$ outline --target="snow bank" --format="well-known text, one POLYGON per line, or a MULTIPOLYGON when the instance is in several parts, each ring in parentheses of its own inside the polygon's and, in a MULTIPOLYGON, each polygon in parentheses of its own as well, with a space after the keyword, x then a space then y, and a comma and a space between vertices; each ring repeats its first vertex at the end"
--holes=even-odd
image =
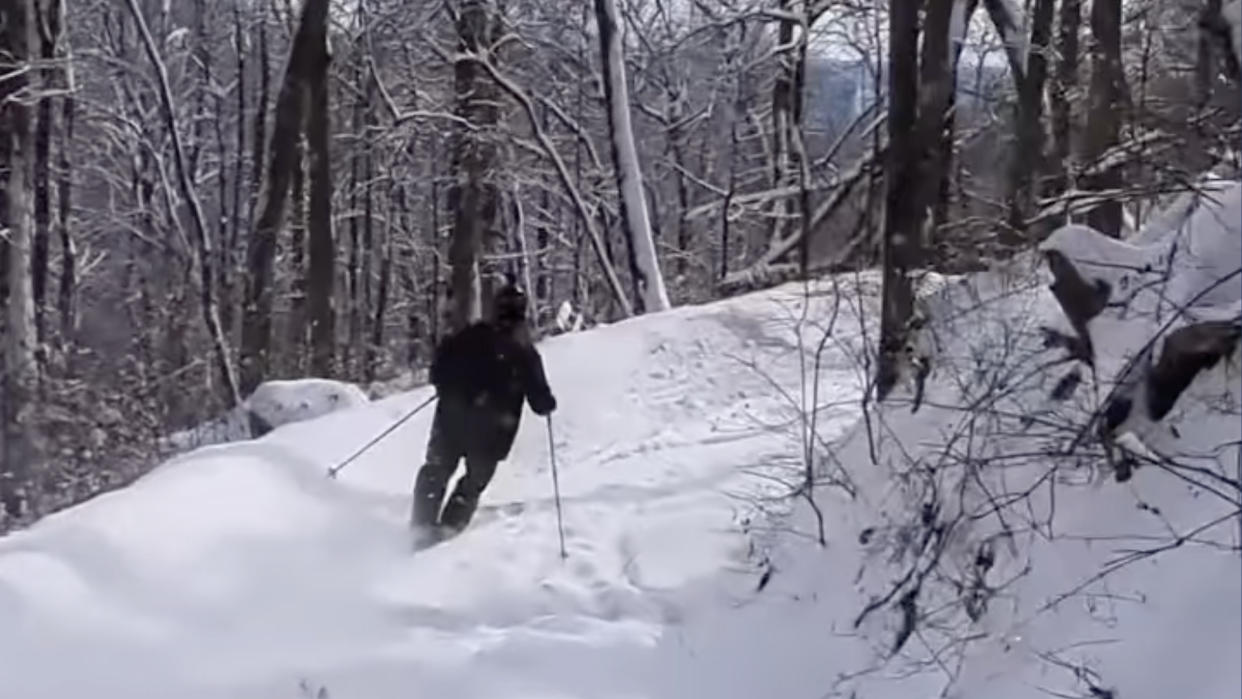
MULTIPOLYGON (((1024 262, 947 287, 932 303, 935 366, 924 403, 916 414, 896 400, 859 425, 838 446, 836 458, 850 467, 859 495, 821 506, 838 509, 848 521, 840 541, 853 538, 864 551, 854 570, 826 574, 858 591, 853 618, 844 630, 874 644, 872 666, 837 683, 836 691, 880 692, 866 696, 927 696, 940 691, 966 699, 1089 696, 1159 699, 1193 688, 1196 697, 1223 699, 1241 694, 1242 577, 1238 563, 1238 425, 1240 410, 1237 358, 1200 375, 1164 422, 1144 437, 1163 460, 1145 467, 1126 485, 1112 483, 1098 444, 1087 427, 1136 353, 1168 329, 1156 323, 1158 310, 1167 322, 1170 302, 1185 302, 1221 278, 1227 280, 1199 299, 1236 307, 1242 292, 1229 278, 1241 261, 1242 192, 1236 183, 1217 200, 1160 217, 1173 230, 1142 232, 1127 244, 1071 227, 1053 236, 1048 247, 1068 252, 1091 276, 1108 278, 1118 301, 1092 322, 1098 373, 1066 398, 1053 399, 1065 369, 1060 348, 1046 348, 1044 327, 1062 324, 1063 312, 1046 287, 1050 276, 1024 262)), ((778 558, 795 581, 827 573, 806 571, 825 555, 792 545, 778 558)))

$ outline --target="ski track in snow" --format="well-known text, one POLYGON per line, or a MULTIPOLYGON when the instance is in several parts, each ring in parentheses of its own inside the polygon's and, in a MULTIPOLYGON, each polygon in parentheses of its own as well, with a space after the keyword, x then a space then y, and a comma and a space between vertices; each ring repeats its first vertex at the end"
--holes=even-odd
MULTIPOLYGON (((754 587, 756 575, 742 524, 754 498, 769 492, 784 460, 797 451, 793 406, 771 386, 798 386, 800 367, 794 325, 803 287, 795 286, 702 308, 692 307, 544 342, 541 347, 561 408, 553 417, 568 558, 559 558, 546 428, 528 411, 510 459, 501 466, 472 528, 440 545, 414 554, 405 528, 413 479, 422 458, 433 409, 426 410, 331 480, 324 472, 427 397, 426 389, 279 429, 261 440, 203 448, 168 463, 130 488, 98 498, 0 542, 0 613, 17 621, 0 632, 0 675, 16 696, 234 697, 295 697, 299 677, 340 697, 405 697, 438 692, 453 696, 623 696, 587 682, 588 674, 562 671, 559 689, 530 668, 562 652, 582 656, 587 668, 649 653, 701 610, 734 603, 736 591, 754 587), (74 638, 79 673, 57 673, 41 661, 42 637, 62 648, 74 638), (463 666, 482 662, 493 668, 486 677, 463 666)), ((855 419, 859 374, 846 356, 828 351, 820 369, 821 427, 829 437, 855 419)), ((848 341, 858 332, 857 321, 842 312, 836 335, 848 341)), ((826 317, 827 297, 812 299, 812 317, 826 317)), ((808 330, 808 353, 820 335, 808 330)))

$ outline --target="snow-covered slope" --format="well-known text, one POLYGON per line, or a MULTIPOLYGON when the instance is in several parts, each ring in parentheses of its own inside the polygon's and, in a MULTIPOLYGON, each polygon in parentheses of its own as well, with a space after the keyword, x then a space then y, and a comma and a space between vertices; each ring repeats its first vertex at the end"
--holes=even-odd
MULTIPOLYGON (((623 696, 688 696, 751 673, 741 663, 722 675, 681 638, 748 596, 759 577, 745 527, 759 499, 780 491, 798 450, 796 421, 802 366, 797 331, 803 288, 795 286, 711 306, 684 309, 551 340, 541 346, 562 409, 553 417, 569 556, 560 560, 551 494, 548 432, 528 413, 511 458, 500 470, 473 528, 441 547, 412 555, 405 531, 410 487, 422 457, 431 410, 419 415, 331 481, 324 472, 425 399, 426 389, 283 427, 260 440, 203 448, 177 459, 123 490, 97 498, 0 541, 0 676, 6 696, 54 699, 85 697, 279 699, 327 689, 334 698, 623 696)), ((820 424, 827 439, 854 420, 859 390, 853 355, 831 342, 820 366, 820 424)), ((806 351, 812 353, 837 299, 826 284, 811 301, 806 351)), ((859 329, 848 308, 839 308, 839 337, 848 344, 859 329)), ((773 638, 749 638, 752 652, 771 646, 773 638)))
MULTIPOLYGON (((819 284, 806 305, 800 285, 554 338, 541 345, 560 404, 553 437, 564 501, 568 559, 559 556, 551 491, 549 433, 529 415, 473 526, 451 542, 414 555, 405 532, 410 487, 422 457, 431 411, 419 415, 332 480, 324 473, 428 397, 426 389, 284 426, 259 440, 198 449, 127 488, 61 513, 0 541, 0 676, 6 697, 164 699, 406 699, 431 696, 467 699, 916 698, 1236 699, 1242 692, 1242 570, 1238 558, 1238 356, 1198 377, 1145 445, 1165 457, 1118 485, 1083 427, 1106 399, 1128 356, 1164 330, 1111 306, 1094 326, 1098 372, 1061 400, 1052 397, 1067 369, 1045 345, 1042 327, 1064 325, 1045 270, 1029 261, 967 279, 939 279, 926 303, 933 372, 918 412, 897 398, 860 420, 861 333, 853 304, 875 316, 876 278, 819 284), (787 496, 807 452, 801 405, 819 406, 810 448, 820 482, 813 502, 787 496), (834 333, 820 348, 823 327, 835 321, 834 333)), ((1153 219, 1169 229, 1140 231, 1121 258, 1157 259, 1156 245, 1201 252, 1242 237, 1242 199, 1235 184, 1215 204, 1188 206, 1153 219)))
MULTIPOLYGON (((1142 436, 1159 456, 1124 484, 1114 483, 1097 440, 1088 435, 1088 418, 1103 407, 1126 361, 1164 332, 1164 326, 1136 313, 1139 303, 1110 304, 1093 325, 1097 375, 1064 400, 1051 397, 1065 370, 1060 349, 1045 349, 1043 327, 1060 323, 1062 311, 1045 286, 1050 279, 1018 264, 947 288, 931 303, 936 364, 920 411, 895 402, 852 430, 837 446, 837 459, 853 466, 859 497, 820 504, 848 514, 839 542, 848 547, 847 532, 866 552, 853 568, 835 573, 812 569, 815 554, 799 545, 780 551, 789 594, 805 594, 827 583, 858 590, 844 628, 874 643, 875 657, 898 656, 836 684, 843 696, 893 697, 936 696, 1019 699, 1053 696, 1161 699, 1187 693, 1206 699, 1225 699, 1242 695, 1242 568, 1239 564, 1239 437, 1242 412, 1237 355, 1198 377, 1165 420, 1142 436)), ((1112 241, 1088 251, 1078 245, 1078 261, 1094 260, 1090 275, 1109 275, 1116 299, 1147 287, 1155 298, 1189 300, 1192 288, 1232 289, 1234 304, 1240 299, 1236 283, 1213 286, 1213 280, 1235 278, 1242 259, 1235 251, 1242 236, 1242 190, 1236 184, 1212 200, 1159 219, 1169 230, 1139 232, 1138 247, 1112 241), (1160 286, 1149 283, 1145 260, 1164 259, 1160 286)), ((1083 230, 1053 237, 1069 247, 1092 241, 1083 230)), ((847 560, 826 552, 833 569, 847 560)))

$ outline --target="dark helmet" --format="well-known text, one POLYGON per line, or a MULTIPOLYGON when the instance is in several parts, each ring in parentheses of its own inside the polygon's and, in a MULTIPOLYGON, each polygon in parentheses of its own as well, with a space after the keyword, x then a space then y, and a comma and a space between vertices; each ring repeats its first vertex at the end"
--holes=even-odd
POLYGON ((512 324, 523 322, 526 318, 528 300, 525 291, 517 284, 509 283, 499 289, 494 298, 494 316, 499 323, 512 324))

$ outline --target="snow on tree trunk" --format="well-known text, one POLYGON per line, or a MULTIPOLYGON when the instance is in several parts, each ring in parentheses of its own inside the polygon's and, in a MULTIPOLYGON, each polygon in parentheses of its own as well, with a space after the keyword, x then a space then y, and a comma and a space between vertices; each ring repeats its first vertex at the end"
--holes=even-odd
POLYGON ((595 9, 601 48, 601 60, 608 111, 613 159, 622 204, 621 209, 623 226, 629 241, 633 258, 632 271, 636 278, 642 312, 663 311, 671 308, 656 252, 653 234, 642 183, 642 176, 631 121, 623 49, 614 0, 596 0, 595 9))

